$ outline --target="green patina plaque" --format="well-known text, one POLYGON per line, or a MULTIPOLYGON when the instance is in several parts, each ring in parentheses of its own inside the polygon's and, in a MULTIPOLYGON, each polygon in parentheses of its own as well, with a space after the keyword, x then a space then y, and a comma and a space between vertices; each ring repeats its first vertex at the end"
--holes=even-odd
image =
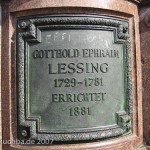
POLYGON ((40 130, 85 128, 112 125, 116 122, 115 117, 116 119, 115 112, 124 110, 125 97, 124 88, 124 78, 123 45, 114 43, 114 35, 113 31, 93 30, 56 30, 52 31, 43 31, 41 37, 41 42, 37 44, 29 44, 27 57, 28 79, 27 77, 28 89, 28 117, 40 117, 40 130))
POLYGON ((130 47, 130 43, 128 33, 128 23, 126 20, 122 20, 100 16, 42 16, 44 17, 23 18, 19 19, 18 24, 18 95, 18 106, 19 112, 18 114, 19 138, 32 139, 38 140, 42 138, 49 139, 56 141, 75 141, 107 138, 124 134, 131 132, 131 117, 132 105, 131 98, 132 94, 131 89, 130 47))

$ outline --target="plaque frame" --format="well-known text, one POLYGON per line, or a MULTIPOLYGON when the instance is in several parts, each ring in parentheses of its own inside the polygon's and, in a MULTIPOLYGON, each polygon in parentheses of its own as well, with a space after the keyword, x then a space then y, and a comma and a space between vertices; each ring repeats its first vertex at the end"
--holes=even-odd
POLYGON ((128 29, 129 27, 125 24, 129 21, 112 17, 92 15, 49 15, 51 16, 27 17, 23 17, 18 19, 17 35, 18 35, 17 47, 17 73, 18 79, 17 83, 18 111, 18 139, 33 139, 37 141, 45 139, 48 140, 52 140, 57 142, 64 141, 62 142, 93 140, 108 138, 123 135, 131 131, 132 113, 132 86, 131 63, 131 53, 129 33, 128 29), (38 120, 37 118, 26 118, 25 105, 26 107, 26 72, 25 74, 26 66, 25 57, 26 42, 41 42, 40 35, 40 28, 49 28, 56 29, 60 28, 67 29, 99 29, 103 30, 103 29, 114 32, 115 43, 120 43, 124 45, 124 49, 125 53, 124 55, 125 67, 125 88, 127 104, 126 105, 126 111, 122 112, 116 112, 117 124, 116 126, 104 128, 104 129, 100 128, 96 128, 76 130, 58 131, 54 131, 43 133, 37 132, 38 120))

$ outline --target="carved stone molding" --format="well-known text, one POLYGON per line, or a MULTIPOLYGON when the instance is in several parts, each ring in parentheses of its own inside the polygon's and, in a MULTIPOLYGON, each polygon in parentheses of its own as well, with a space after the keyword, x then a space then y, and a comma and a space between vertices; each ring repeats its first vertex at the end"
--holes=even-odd
POLYGON ((144 1, 145 0, 124 0, 126 1, 130 1, 136 3, 140 3, 144 1))

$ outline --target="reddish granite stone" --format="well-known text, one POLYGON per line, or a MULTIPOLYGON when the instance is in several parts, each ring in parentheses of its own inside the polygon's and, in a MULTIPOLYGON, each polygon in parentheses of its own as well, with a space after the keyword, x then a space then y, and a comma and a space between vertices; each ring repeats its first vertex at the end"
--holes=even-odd
MULTIPOLYGON (((17 150, 30 149, 34 150, 38 149, 47 150, 67 150, 88 149, 111 150, 131 150, 135 149, 140 146, 143 142, 143 137, 142 114, 142 102, 141 69, 141 56, 140 51, 139 28, 139 22, 138 9, 137 4, 138 0, 127 1, 125 0, 61 0, 9 0, 11 1, 5 0, 7 1, 3 1, 3 13, 2 36, 3 41, 2 46, 2 112, 3 134, 3 140, 11 140, 16 139, 17 135, 17 114, 16 79, 16 21, 17 17, 44 14, 58 14, 65 13, 88 14, 96 14, 112 16, 127 19, 129 20, 129 28, 131 40, 132 66, 133 100, 133 133, 130 135, 113 139, 96 142, 77 144, 60 145, 48 146, 32 146, 10 145, 3 145, 4 150, 12 149, 17 150)), ((143 65, 145 57, 142 58, 143 65)))

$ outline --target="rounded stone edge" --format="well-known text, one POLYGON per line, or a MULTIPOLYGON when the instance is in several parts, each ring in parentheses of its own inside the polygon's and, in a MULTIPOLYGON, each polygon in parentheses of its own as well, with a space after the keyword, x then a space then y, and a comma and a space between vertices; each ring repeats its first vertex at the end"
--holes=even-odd
MULTIPOLYGON (((126 0, 124 1, 129 1, 133 2, 140 3, 146 0, 126 0)), ((1 1, 5 1, 7 0, 0 0, 1 1)), ((10 1, 11 0, 9 0, 6 1, 10 1)))
POLYGON ((126 1, 130 1, 136 3, 141 3, 145 0, 124 0, 126 1))

